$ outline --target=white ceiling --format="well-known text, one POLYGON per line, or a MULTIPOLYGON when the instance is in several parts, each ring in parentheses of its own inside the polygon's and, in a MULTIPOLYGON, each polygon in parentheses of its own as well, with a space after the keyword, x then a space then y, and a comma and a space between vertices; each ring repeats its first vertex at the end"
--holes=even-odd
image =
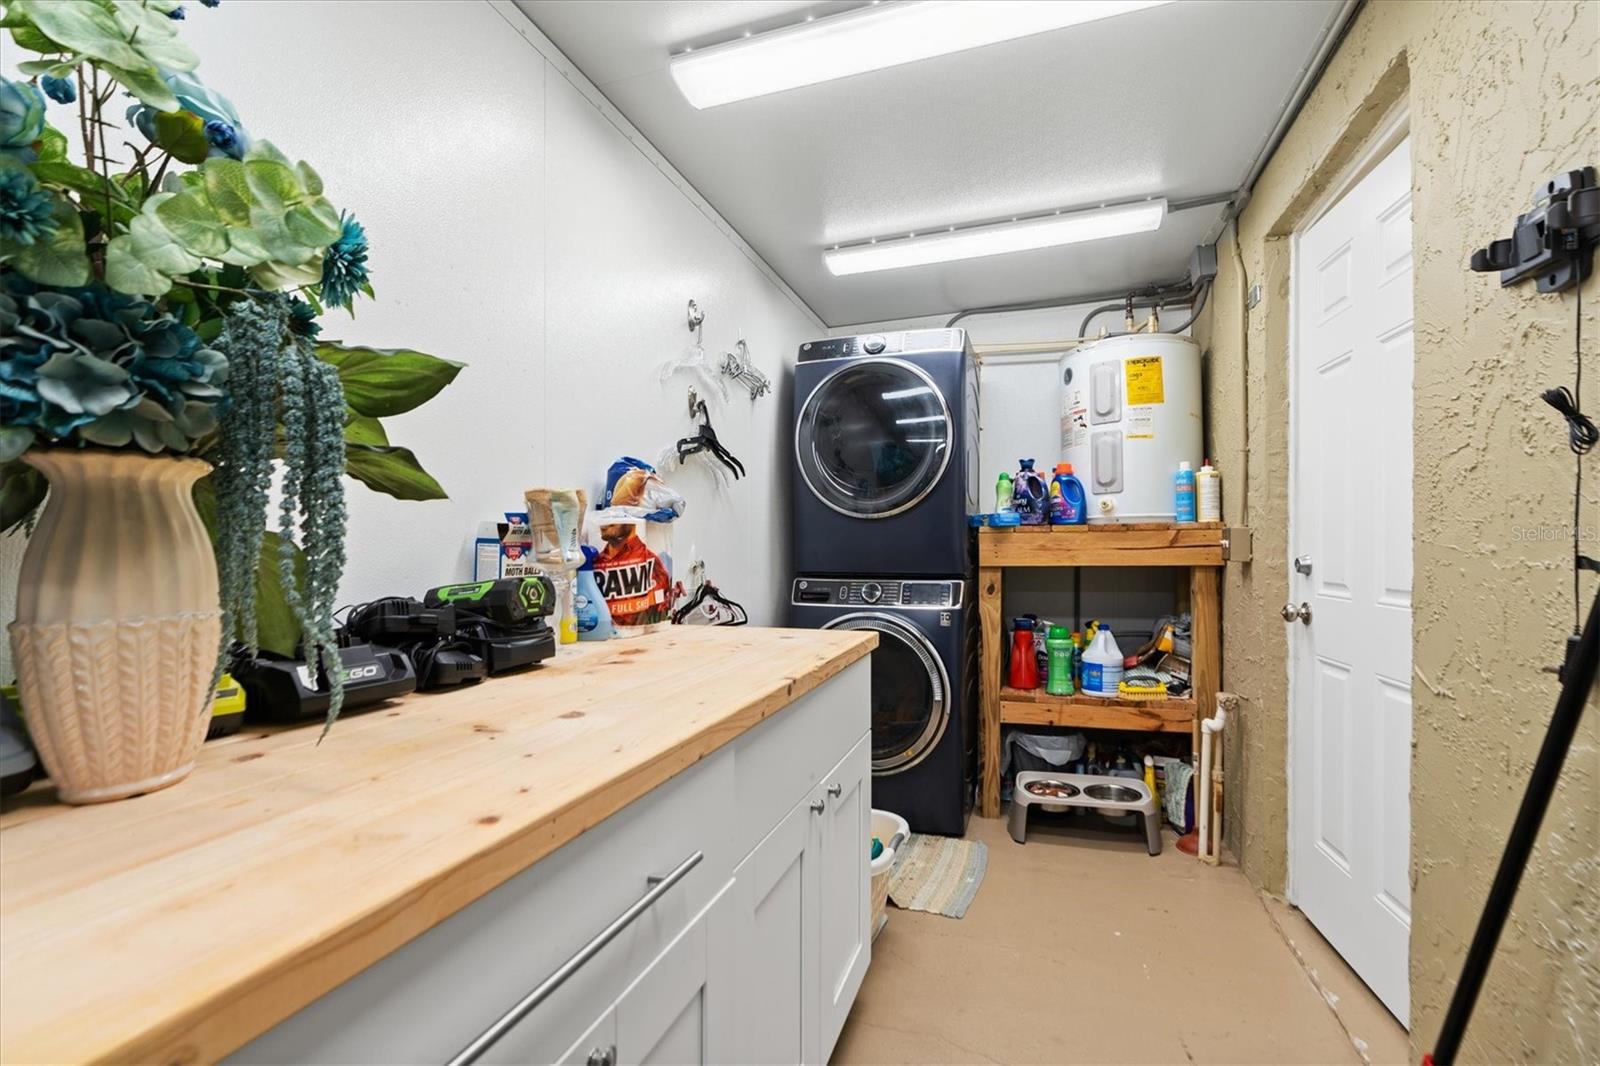
POLYGON ((859 5, 756 0, 515 0, 520 7, 830 326, 949 312, 980 306, 1103 292, 1181 278, 1193 246, 1216 237, 1224 208, 1218 205, 1170 213, 1160 231, 1048 250, 839 278, 827 273, 820 252, 831 244, 1155 195, 1178 201, 1232 191, 1241 184, 1332 21, 1339 0, 1194 0, 697 112, 679 94, 667 71, 668 56, 686 45, 703 45, 859 5))

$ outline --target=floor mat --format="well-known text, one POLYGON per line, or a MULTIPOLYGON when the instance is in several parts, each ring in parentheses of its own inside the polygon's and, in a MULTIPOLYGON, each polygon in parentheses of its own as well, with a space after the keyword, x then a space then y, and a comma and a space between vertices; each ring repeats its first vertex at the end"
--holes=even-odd
POLYGON ((982 842, 948 837, 912 834, 903 846, 890 881, 889 898, 896 907, 960 918, 964 916, 983 881, 988 863, 987 845, 982 842))

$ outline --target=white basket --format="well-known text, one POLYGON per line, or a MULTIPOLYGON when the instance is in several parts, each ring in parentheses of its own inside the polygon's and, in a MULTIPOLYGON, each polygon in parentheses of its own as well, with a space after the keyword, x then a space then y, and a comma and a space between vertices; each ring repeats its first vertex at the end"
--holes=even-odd
MULTIPOLYGON (((886 907, 890 880, 895 861, 896 849, 890 844, 897 834, 903 834, 904 838, 909 838, 910 833, 908 823, 897 814, 874 808, 871 812, 871 836, 879 839, 885 845, 879 856, 871 861, 872 934, 875 939, 887 921, 886 907)), ((867 844, 870 850, 870 838, 867 844)))

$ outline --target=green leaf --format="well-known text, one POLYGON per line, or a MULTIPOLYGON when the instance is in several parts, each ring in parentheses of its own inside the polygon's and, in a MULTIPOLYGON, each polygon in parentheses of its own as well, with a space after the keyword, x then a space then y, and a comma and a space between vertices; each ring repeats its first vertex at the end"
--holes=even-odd
POLYGON ((56 0, 15 0, 13 7, 30 19, 40 32, 71 50, 79 51, 118 67, 133 68, 153 68, 154 64, 127 42, 127 34, 111 11, 95 2, 60 2, 56 0))
POLYGON ((201 195, 192 191, 173 195, 158 206, 157 217, 170 233, 190 252, 197 256, 216 257, 226 252, 229 245, 224 225, 201 195))
POLYGON ((103 207, 103 199, 109 187, 113 189, 115 199, 124 199, 121 189, 109 185, 105 178, 96 172, 62 159, 41 159, 28 167, 41 183, 62 187, 101 200, 99 206, 103 207))
POLYGON ((179 35, 179 22, 171 19, 156 5, 148 4, 140 0, 112 0, 112 9, 115 22, 123 31, 123 37, 150 64, 171 72, 185 72, 194 70, 199 65, 199 57, 179 35))
POLYGON ((256 207, 251 211, 250 228, 266 252, 268 258, 276 264, 296 266, 306 263, 322 251, 319 247, 306 244, 298 240, 289 232, 284 215, 267 207, 256 207))
POLYGON ((160 296, 172 287, 172 278, 188 274, 201 266, 202 261, 184 248, 158 219, 159 207, 177 194, 159 192, 146 200, 143 212, 130 221, 128 231, 110 241, 107 247, 105 281, 114 289, 132 295, 160 296))
POLYGON ((447 495, 437 481, 422 468, 410 450, 398 447, 380 447, 356 444, 346 444, 346 472, 352 477, 373 489, 403 500, 423 500, 448 499, 447 495))
POLYGON ((196 164, 204 162, 209 155, 211 146, 205 132, 203 119, 187 111, 158 112, 154 117, 155 144, 171 152, 174 157, 185 163, 196 164))
POLYGON ((0 532, 8 533, 22 525, 43 501, 47 492, 48 484, 43 474, 19 460, 0 466, 0 532))
MULTIPOLYGON (((321 258, 314 258, 302 264, 292 265, 268 261, 262 261, 250 266, 250 275, 258 286, 273 291, 316 284, 321 278, 321 258)), ((262 260, 269 258, 263 254, 262 260)))
POLYGON ((348 419, 345 426, 344 437, 347 444, 381 447, 387 447, 389 443, 385 429, 378 419, 357 414, 352 409, 348 413, 348 419))
MULTIPOLYGON (((286 657, 294 655, 300 641, 301 628, 285 596, 280 576, 279 556, 281 541, 279 534, 269 530, 264 532, 256 573, 258 640, 263 649, 286 657)), ((196 482, 193 495, 196 508, 214 543, 216 539, 216 505, 212 474, 196 482)), ((293 550, 295 582, 303 588, 305 563, 301 553, 297 546, 293 550)), ((225 551, 225 546, 217 545, 217 552, 225 551)))
POLYGON ((302 183, 306 191, 313 196, 319 196, 324 192, 322 180, 315 170, 305 161, 301 161, 296 165, 302 183))
POLYGON ((53 212, 58 224, 53 234, 30 245, 19 247, 8 259, 9 264, 30 280, 43 284, 61 286, 79 286, 87 284, 90 278, 90 265, 86 250, 81 218, 76 210, 63 198, 56 196, 53 200, 53 212))
MULTIPOLYGON (((9 464, 18 459, 33 444, 34 434, 31 429, 21 426, 0 426, 0 467, 9 464)), ((374 420, 369 420, 378 427, 379 436, 383 436, 381 426, 374 420)), ((350 426, 346 426, 346 439, 350 440, 350 426)), ((387 439, 380 442, 367 441, 367 443, 380 443, 387 444, 387 439)))
POLYGON ((39 146, 38 153, 40 161, 52 161, 65 160, 67 156, 67 138, 63 133, 50 125, 46 125, 38 142, 39 146))
POLYGON ((317 356, 338 368, 347 404, 360 414, 380 418, 411 411, 431 399, 457 376, 464 365, 414 350, 403 349, 385 350, 359 346, 348 347, 336 342, 324 342, 317 345, 317 356))
POLYGON ((64 59, 59 57, 42 60, 29 61, 18 64, 17 68, 20 73, 29 77, 46 74, 56 77, 65 77, 73 73, 84 57, 80 55, 73 55, 64 59))
POLYGON ((305 194, 297 174, 290 166, 270 159, 248 159, 243 164, 249 189, 258 204, 274 209, 279 212, 304 200, 305 194))
POLYGON ((255 140, 246 153, 246 161, 262 160, 275 162, 286 167, 290 166, 290 160, 270 142, 265 140, 255 140))
POLYGON ((130 91, 141 102, 159 113, 174 112, 180 107, 177 99, 161 76, 159 70, 152 65, 124 66, 103 62, 102 68, 130 91))
POLYGON ((11 26, 10 30, 12 38, 19 47, 31 51, 46 54, 53 54, 65 52, 69 50, 47 36, 30 23, 24 22, 11 26))
POLYGON ((242 226, 250 224, 250 210, 253 201, 248 185, 243 163, 229 158, 214 158, 207 161, 202 168, 207 198, 219 217, 232 225, 242 226))
POLYGON ((319 250, 327 247, 339 238, 341 229, 338 213, 327 200, 318 199, 292 207, 284 216, 285 229, 291 239, 319 250))

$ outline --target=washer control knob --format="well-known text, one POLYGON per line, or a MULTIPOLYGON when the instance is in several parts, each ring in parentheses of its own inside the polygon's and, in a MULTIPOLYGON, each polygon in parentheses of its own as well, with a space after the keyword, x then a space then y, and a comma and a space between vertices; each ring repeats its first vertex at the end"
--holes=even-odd
POLYGON ((882 587, 879 583, 869 581, 862 585, 860 592, 861 597, 863 601, 869 604, 875 604, 879 602, 882 596, 882 587))
POLYGON ((886 342, 884 337, 880 335, 868 335, 862 339, 861 344, 862 350, 868 354, 875 355, 884 351, 886 347, 886 342))

